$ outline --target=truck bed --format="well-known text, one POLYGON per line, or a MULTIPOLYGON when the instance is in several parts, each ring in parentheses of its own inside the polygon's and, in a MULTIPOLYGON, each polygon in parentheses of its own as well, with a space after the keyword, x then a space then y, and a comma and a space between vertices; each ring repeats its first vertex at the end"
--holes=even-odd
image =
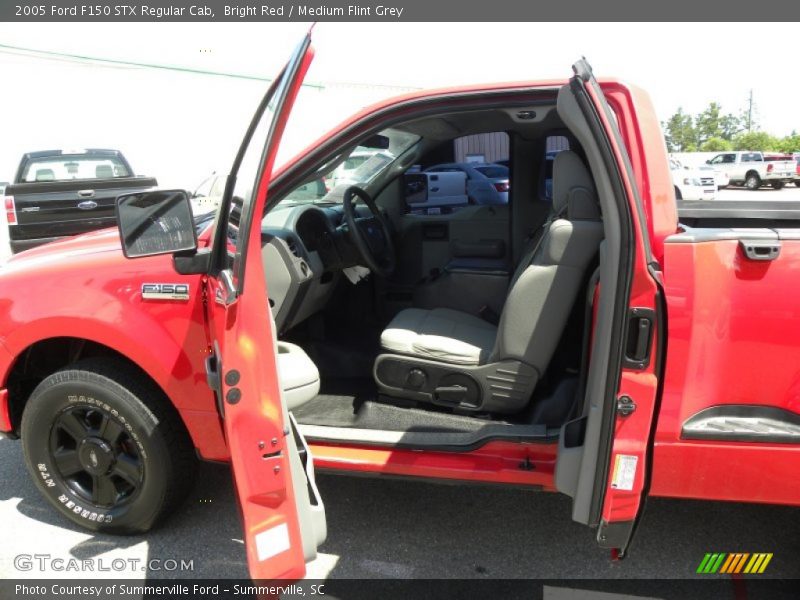
POLYGON ((677 201, 679 221, 682 225, 694 228, 745 228, 749 227, 758 228, 800 228, 800 201, 766 200, 721 201, 717 200, 703 201, 682 201, 677 201))
POLYGON ((8 186, 4 195, 13 197, 18 223, 8 228, 12 252, 16 252, 64 237, 76 235, 116 225, 115 202, 118 195, 145 190, 157 186, 155 178, 133 176, 104 179, 21 183, 8 186))

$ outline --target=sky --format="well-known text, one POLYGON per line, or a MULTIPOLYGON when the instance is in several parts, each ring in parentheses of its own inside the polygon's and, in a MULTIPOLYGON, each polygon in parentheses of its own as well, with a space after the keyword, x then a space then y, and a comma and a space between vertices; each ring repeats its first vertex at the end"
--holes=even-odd
MULTIPOLYGON (((22 151, 64 147, 116 147, 126 153, 137 171, 158 177, 163 185, 191 188, 213 170, 226 171, 266 83, 261 80, 275 75, 309 26, 303 23, 109 23, 100 24, 0 23, 0 69, 4 91, 0 96, 0 181, 11 179, 22 151), (90 62, 23 52, 9 47, 231 74, 244 77, 227 77, 127 65, 90 62)), ((769 48, 775 39, 794 39, 796 24, 605 23, 601 24, 545 23, 318 23, 312 36, 317 56, 305 81, 325 85, 325 94, 312 85, 304 88, 289 124, 284 159, 363 106, 409 89, 501 81, 568 78, 574 61, 585 55, 597 75, 618 77, 648 90, 661 120, 668 118, 678 107, 694 114, 715 100, 732 113, 744 109, 752 88, 760 127, 778 136, 800 129, 800 119, 793 76, 787 75, 786 62, 761 51, 736 53, 730 58, 719 59, 718 48, 735 40, 747 40, 747 48, 769 48)))

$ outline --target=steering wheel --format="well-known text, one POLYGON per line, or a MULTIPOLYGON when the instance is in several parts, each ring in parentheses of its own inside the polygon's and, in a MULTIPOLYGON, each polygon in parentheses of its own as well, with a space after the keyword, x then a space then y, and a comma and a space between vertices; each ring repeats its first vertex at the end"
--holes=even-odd
POLYGON ((384 277, 391 275, 395 268, 396 260, 394 247, 386 218, 382 215, 374 201, 366 191, 356 186, 351 186, 345 191, 343 201, 343 211, 350 239, 360 254, 366 266, 373 272, 384 277), (371 212, 371 217, 358 217, 355 208, 355 199, 361 199, 371 212))

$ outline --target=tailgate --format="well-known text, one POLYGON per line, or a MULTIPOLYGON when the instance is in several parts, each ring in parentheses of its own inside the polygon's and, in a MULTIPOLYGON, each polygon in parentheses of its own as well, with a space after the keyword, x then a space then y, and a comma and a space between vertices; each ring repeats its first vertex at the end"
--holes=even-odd
POLYGON ((157 180, 150 178, 125 178, 110 180, 89 180, 70 182, 35 183, 12 185, 7 188, 5 194, 13 197, 17 216, 17 225, 10 228, 10 239, 15 240, 26 240, 70 236, 116 225, 115 202, 119 195, 154 187, 157 180))

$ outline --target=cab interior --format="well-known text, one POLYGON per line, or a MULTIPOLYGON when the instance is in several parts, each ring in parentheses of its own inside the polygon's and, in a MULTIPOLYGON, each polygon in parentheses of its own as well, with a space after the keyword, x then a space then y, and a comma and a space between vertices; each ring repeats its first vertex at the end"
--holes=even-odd
POLYGON ((453 108, 395 123, 361 142, 389 137, 389 148, 373 149, 383 162, 355 184, 366 192, 369 201, 346 194, 353 181, 340 181, 330 190, 325 178, 352 153, 364 153, 364 146, 345 146, 332 151, 313 168, 278 187, 262 226, 262 258, 278 340, 278 364, 285 400, 306 439, 385 444, 414 447, 466 447, 491 439, 555 439, 561 426, 581 414, 596 319, 600 266, 605 234, 598 193, 584 150, 560 116, 552 96, 548 101, 467 109, 453 108), (466 136, 506 133, 510 174, 508 203, 441 206, 408 204, 408 172, 425 172, 426 166, 454 161, 456 144, 466 136), (393 253, 386 272, 366 274, 352 235, 361 235, 368 251, 393 253), (345 202, 352 206, 349 222, 345 202))

